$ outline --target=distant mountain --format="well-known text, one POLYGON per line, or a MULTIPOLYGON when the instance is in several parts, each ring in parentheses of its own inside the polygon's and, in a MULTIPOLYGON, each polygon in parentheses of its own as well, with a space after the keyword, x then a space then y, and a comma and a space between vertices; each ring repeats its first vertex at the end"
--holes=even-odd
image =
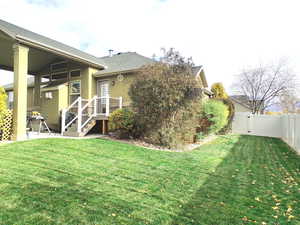
MULTIPOLYGON (((264 111, 271 112, 281 112, 283 111, 281 105, 279 104, 275 104, 270 106, 264 111)), ((299 110, 300 110, 300 102, 299 100, 296 104, 296 109, 299 110)))

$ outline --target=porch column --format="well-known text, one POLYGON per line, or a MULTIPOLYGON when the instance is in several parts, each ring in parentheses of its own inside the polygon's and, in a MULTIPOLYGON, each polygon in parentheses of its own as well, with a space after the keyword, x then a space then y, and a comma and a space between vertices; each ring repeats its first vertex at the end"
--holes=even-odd
POLYGON ((14 90, 13 113, 13 134, 12 136, 13 140, 22 140, 26 139, 26 126, 27 104, 27 84, 28 62, 28 54, 29 48, 26 47, 19 44, 13 44, 14 58, 14 90))
POLYGON ((35 76, 34 77, 34 104, 35 108, 36 106, 40 107, 40 92, 41 80, 41 76, 37 75, 35 76))
POLYGON ((94 93, 93 92, 93 85, 95 85, 95 81, 92 75, 94 72, 94 70, 93 69, 88 67, 82 71, 81 77, 82 75, 81 84, 81 91, 82 89, 81 95, 83 99, 90 99, 96 94, 94 93))

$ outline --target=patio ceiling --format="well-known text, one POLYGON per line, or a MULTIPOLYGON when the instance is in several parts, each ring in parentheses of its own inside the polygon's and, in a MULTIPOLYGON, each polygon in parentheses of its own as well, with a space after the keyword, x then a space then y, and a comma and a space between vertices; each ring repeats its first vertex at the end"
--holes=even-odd
MULTIPOLYGON (((60 61, 65 59, 52 53, 42 50, 28 46, 30 48, 29 52, 28 73, 33 75, 37 73, 42 70, 46 66, 55 61, 60 61)), ((9 70, 9 71, 13 71, 13 44, 17 42, 16 41, 10 37, 0 31, 0 69, 9 70)))

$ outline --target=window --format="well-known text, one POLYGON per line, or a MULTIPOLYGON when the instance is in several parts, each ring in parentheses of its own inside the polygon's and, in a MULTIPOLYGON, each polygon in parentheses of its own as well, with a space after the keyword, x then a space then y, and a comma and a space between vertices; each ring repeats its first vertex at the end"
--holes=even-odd
POLYGON ((67 62, 60 62, 58 63, 52 64, 51 67, 51 71, 56 71, 60 70, 67 69, 68 66, 67 62))
POLYGON ((52 99, 53 97, 52 92, 45 92, 45 98, 48 99, 52 99))
POLYGON ((80 98, 81 90, 81 82, 79 81, 73 81, 69 83, 71 84, 69 86, 70 100, 70 104, 74 102, 79 96, 80 98))
POLYGON ((71 79, 73 77, 80 77, 81 75, 81 71, 79 70, 72 70, 74 71, 70 71, 70 75, 71 79))
POLYGON ((67 79, 68 77, 68 72, 63 72, 59 73, 56 73, 51 75, 52 81, 64 79, 67 79))

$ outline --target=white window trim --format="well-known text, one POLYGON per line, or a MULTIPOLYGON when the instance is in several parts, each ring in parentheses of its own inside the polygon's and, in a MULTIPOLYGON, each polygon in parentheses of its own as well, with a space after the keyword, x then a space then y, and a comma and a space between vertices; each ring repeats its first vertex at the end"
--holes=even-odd
POLYGON ((69 102, 71 105, 71 96, 76 96, 77 94, 80 98, 82 90, 80 89, 82 89, 81 84, 81 80, 73 80, 69 82, 69 102), (79 82, 80 86, 80 88, 79 93, 73 93, 71 92, 72 88, 72 83, 76 83, 74 82, 79 82))
POLYGON ((108 94, 110 97, 110 80, 98 80, 97 83, 96 92, 97 90, 97 96, 100 97, 100 83, 107 82, 108 84, 108 94))

